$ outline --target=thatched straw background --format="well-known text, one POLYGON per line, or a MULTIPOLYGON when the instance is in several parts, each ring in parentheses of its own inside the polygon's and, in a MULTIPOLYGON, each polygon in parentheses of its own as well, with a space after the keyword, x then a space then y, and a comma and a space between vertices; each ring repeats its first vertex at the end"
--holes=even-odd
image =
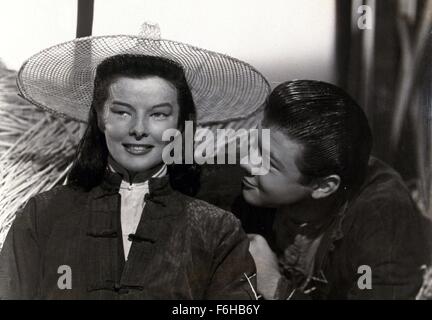
POLYGON ((16 85, 16 72, 6 68, 0 60, 0 249, 17 211, 24 206, 29 199, 37 193, 51 189, 55 185, 63 182, 79 138, 80 124, 62 119, 55 118, 35 107, 19 97, 16 85))

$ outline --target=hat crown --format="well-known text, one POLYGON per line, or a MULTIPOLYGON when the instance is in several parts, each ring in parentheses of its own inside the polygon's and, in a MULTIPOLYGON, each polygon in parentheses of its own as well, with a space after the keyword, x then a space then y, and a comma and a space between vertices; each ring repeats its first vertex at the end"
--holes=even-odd
POLYGON ((170 59, 180 64, 183 68, 195 102, 197 115, 197 124, 202 126, 247 127, 255 126, 257 119, 256 114, 262 112, 262 107, 270 91, 270 87, 264 77, 250 65, 235 58, 182 43, 168 40, 156 39, 160 34, 159 26, 145 23, 142 32, 148 37, 123 35, 78 38, 46 49, 33 56, 24 63, 19 72, 17 81, 19 89, 24 97, 32 103, 56 115, 79 121, 86 122, 93 95, 93 84, 97 65, 110 56, 121 54, 136 54, 160 56, 170 59), (148 38, 150 33, 154 38, 148 38))

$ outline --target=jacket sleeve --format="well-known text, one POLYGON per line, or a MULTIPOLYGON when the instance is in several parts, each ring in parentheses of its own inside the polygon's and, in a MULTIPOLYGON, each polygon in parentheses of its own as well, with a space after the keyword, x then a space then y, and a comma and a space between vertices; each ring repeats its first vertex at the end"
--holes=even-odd
POLYGON ((213 263, 213 275, 206 293, 206 299, 234 299, 243 300, 256 299, 256 268, 252 257, 249 252, 249 241, 246 234, 241 227, 240 221, 230 214, 225 218, 221 228, 223 236, 215 251, 215 257, 213 263))
POLYGON ((36 206, 35 201, 32 197, 22 211, 17 213, 16 217, 8 233, 0 254, 0 299, 33 299, 37 298, 40 262, 39 253, 39 247, 36 235, 36 225, 35 216, 36 206))
POLYGON ((373 201, 366 209, 359 213, 359 219, 355 223, 355 243, 352 251, 351 267, 356 273, 347 299, 414 299, 422 284, 422 275, 421 266, 429 260, 425 238, 422 232, 421 217, 409 200, 397 199, 393 201, 373 201))

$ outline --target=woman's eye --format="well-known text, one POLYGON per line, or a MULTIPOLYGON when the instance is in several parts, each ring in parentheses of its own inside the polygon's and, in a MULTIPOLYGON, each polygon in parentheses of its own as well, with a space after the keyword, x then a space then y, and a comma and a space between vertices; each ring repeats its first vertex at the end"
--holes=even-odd
POLYGON ((113 110, 112 112, 117 115, 124 117, 128 116, 129 114, 128 112, 122 111, 117 111, 113 110))
POLYGON ((151 115, 154 119, 159 120, 163 120, 167 118, 168 116, 168 114, 159 112, 155 112, 157 113, 154 113, 151 115))

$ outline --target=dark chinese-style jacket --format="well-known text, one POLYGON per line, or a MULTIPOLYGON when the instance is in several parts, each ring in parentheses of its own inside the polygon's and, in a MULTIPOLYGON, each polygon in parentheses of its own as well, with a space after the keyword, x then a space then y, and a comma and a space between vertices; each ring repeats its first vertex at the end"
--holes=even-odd
POLYGON ((0 254, 0 297, 4 299, 249 299, 254 298, 255 265, 248 251, 249 242, 238 221, 232 214, 207 203, 184 195, 172 189, 168 177, 149 179, 150 190, 145 199, 146 204, 135 234, 130 235, 132 245, 126 262, 124 257, 121 233, 119 188, 122 178, 116 173, 107 174, 102 184, 87 192, 68 186, 61 186, 33 197, 17 216, 8 234, 0 254))

